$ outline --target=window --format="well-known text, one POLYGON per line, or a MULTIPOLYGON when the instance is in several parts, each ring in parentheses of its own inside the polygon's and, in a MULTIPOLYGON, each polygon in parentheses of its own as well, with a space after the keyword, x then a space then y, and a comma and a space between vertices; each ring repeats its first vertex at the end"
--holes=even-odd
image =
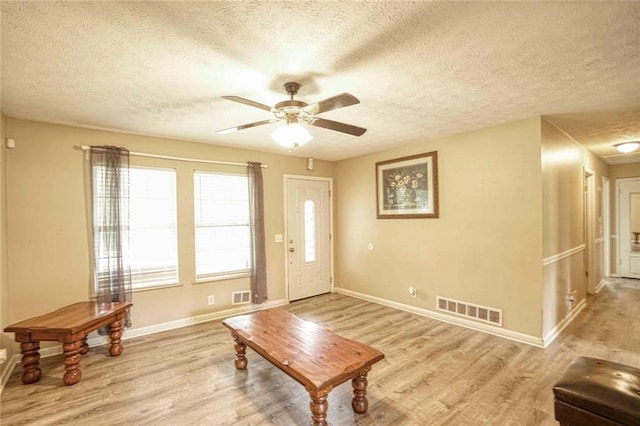
POLYGON ((305 249, 305 262, 315 262, 316 258, 316 253, 315 222, 315 204, 313 200, 306 200, 304 203, 304 215, 305 249))
POLYGON ((195 225, 195 244, 196 280, 202 280, 239 275, 249 275, 251 268, 250 227, 248 191, 248 178, 244 175, 215 173, 196 171, 194 175, 195 225))
MULTIPOLYGON (((133 289, 139 289, 173 284, 178 283, 177 244, 176 172, 172 169, 138 168, 131 167, 129 173, 129 259, 133 289)), ((97 259, 97 278, 100 282, 101 264, 107 265, 107 259, 97 259)), ((94 214, 99 215, 102 209, 97 208, 105 197, 98 196, 95 200, 94 214)), ((96 174, 104 173, 104 168, 94 168, 96 174)), ((95 232, 110 232, 97 227, 95 232)), ((95 223, 101 223, 100 217, 95 217, 95 223)))

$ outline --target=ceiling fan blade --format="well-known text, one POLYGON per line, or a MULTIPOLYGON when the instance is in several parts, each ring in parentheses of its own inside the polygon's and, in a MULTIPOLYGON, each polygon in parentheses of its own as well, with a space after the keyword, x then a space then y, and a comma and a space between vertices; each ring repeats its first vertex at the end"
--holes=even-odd
POLYGON ((360 136, 365 133, 367 129, 356 126, 334 121, 315 117, 313 117, 307 122, 311 125, 345 133, 350 134, 356 136, 360 136))
POLYGON ((226 134, 235 132, 241 130, 262 125, 268 124, 278 121, 275 119, 271 119, 267 120, 264 120, 256 122, 246 124, 232 127, 216 131, 217 134, 226 134))
POLYGON ((309 105, 303 108, 304 111, 308 113, 313 115, 336 109, 360 103, 358 99, 352 95, 348 93, 343 93, 309 105))
POLYGON ((236 102, 251 106, 268 111, 268 112, 272 112, 272 108, 271 107, 264 104, 236 96, 222 96, 223 99, 225 99, 236 102))

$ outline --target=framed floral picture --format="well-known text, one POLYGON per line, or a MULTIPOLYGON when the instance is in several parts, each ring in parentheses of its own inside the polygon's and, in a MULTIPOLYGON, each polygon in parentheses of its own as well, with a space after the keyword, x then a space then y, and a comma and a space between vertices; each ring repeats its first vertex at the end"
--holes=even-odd
POLYGON ((438 184, 437 151, 415 155, 376 163, 377 209, 377 219, 406 218, 438 218, 438 184))

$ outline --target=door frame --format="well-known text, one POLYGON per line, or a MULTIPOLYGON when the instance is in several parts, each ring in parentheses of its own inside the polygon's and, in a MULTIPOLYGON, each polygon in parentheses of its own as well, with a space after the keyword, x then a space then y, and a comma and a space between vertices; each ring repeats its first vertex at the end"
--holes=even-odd
POLYGON ((601 202, 603 219, 603 245, 604 243, 603 252, 603 277, 611 277, 611 240, 610 217, 610 179, 607 177, 602 177, 602 198, 601 202))
POLYGON ((586 291, 590 294, 595 294, 597 285, 594 281, 595 259, 595 211, 594 207, 595 193, 594 188, 595 172, 585 166, 583 171, 584 181, 584 213, 583 223, 584 227, 585 257, 585 267, 586 291))
POLYGON ((615 207, 616 229, 616 274, 613 276, 621 277, 620 270, 621 261, 622 261, 620 248, 621 244, 620 223, 620 191, 621 193, 620 183, 627 182, 640 181, 640 178, 636 177, 630 178, 620 178, 615 180, 615 207))
POLYGON ((289 266, 287 253, 289 236, 288 223, 288 182, 291 180, 301 180, 324 181, 329 183, 329 226, 330 238, 329 242, 330 248, 329 260, 330 266, 330 289, 331 293, 335 293, 334 266, 334 245, 335 237, 334 230, 333 177, 324 177, 301 175, 283 174, 283 188, 284 210, 283 216, 284 222, 284 234, 283 249, 285 269, 285 300, 289 303, 289 266))

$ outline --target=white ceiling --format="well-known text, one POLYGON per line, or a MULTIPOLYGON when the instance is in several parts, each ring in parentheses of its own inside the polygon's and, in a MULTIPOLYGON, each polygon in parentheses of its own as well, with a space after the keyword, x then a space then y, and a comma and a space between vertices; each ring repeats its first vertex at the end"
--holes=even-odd
POLYGON ((9 117, 106 129, 266 151, 287 153, 269 138, 276 123, 219 136, 218 129, 271 118, 266 111, 221 99, 221 95, 236 95, 270 105, 288 98, 281 85, 290 79, 304 84, 296 98, 312 103, 346 91, 360 99, 360 104, 324 113, 322 117, 367 128, 365 135, 356 137, 316 127, 310 128, 315 140, 290 154, 336 161, 392 147, 542 114, 601 157, 615 154, 611 144, 627 139, 640 140, 640 2, 473 2, 324 1, 107 2, 2 2, 2 111, 9 117))

